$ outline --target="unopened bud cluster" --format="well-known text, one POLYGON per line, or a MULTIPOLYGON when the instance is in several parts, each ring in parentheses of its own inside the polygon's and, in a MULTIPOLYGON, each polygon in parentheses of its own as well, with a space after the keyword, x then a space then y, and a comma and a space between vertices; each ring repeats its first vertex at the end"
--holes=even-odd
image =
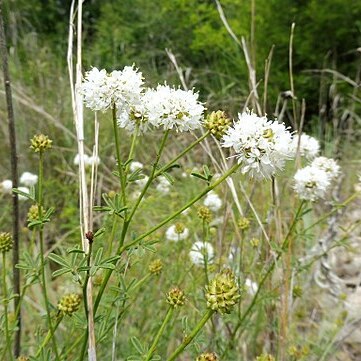
POLYGON ((209 353, 207 352, 208 353, 203 353, 199 356, 197 357, 196 361, 217 361, 219 360, 217 356, 214 352, 209 353))
POLYGON ((199 218, 207 223, 210 223, 212 219, 212 213, 210 209, 208 207, 204 206, 199 206, 198 209, 197 214, 199 218))
POLYGON ((34 150, 36 152, 43 152, 46 150, 51 148, 52 146, 52 140, 49 139, 49 137, 43 134, 38 134, 40 135, 35 135, 31 140, 31 144, 30 148, 34 150))
POLYGON ((231 120, 227 117, 225 112, 220 110, 211 113, 206 119, 204 124, 206 128, 210 130, 211 134, 215 136, 217 139, 221 139, 231 124, 231 120))
POLYGON ((183 291, 176 287, 172 289, 167 293, 166 298, 167 303, 171 305, 172 307, 176 308, 179 306, 183 306, 185 302, 185 296, 183 291))
MULTIPOLYGON (((30 207, 28 212, 27 214, 27 218, 28 222, 31 222, 39 220, 39 209, 38 205, 35 205, 35 204, 30 207)), ((41 212, 43 217, 45 213, 43 207, 41 207, 41 212)))
POLYGON ((231 312, 232 308, 237 302, 240 297, 239 288, 235 279, 233 272, 229 269, 225 269, 218 273, 215 277, 206 287, 206 291, 207 307, 213 310, 222 314, 229 313, 231 312))
POLYGON ((70 316, 78 310, 80 306, 81 302, 81 296, 78 294, 72 293, 63 296, 58 303, 58 310, 62 312, 62 313, 70 316))
POLYGON ((275 359, 272 355, 268 354, 263 354, 261 355, 257 357, 256 356, 256 361, 275 361, 275 359))
POLYGON ((241 230, 245 230, 249 228, 250 224, 250 220, 249 219, 245 217, 241 217, 238 222, 238 225, 241 230))
POLYGON ((182 234, 185 230, 185 226, 184 224, 179 222, 180 223, 176 223, 175 226, 175 233, 178 234, 182 234))
POLYGON ((29 361, 29 358, 25 356, 19 356, 17 359, 17 361, 29 361))
POLYGON ((0 232, 0 252, 7 252, 11 250, 13 245, 13 240, 11 234, 6 232, 0 232))
POLYGON ((155 259, 157 260, 152 261, 149 266, 149 272, 153 274, 158 275, 161 273, 163 266, 163 265, 160 259, 155 259))

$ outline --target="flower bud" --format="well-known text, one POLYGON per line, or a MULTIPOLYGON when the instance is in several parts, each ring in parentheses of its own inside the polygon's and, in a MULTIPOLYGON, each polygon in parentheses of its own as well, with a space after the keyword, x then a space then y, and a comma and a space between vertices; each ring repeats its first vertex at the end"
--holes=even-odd
POLYGON ((6 232, 0 232, 0 252, 7 252, 11 250, 13 246, 13 240, 11 234, 6 232))
POLYGON ((199 218, 207 223, 210 223, 212 219, 212 213, 210 209, 208 207, 204 206, 199 206, 198 209, 197 214, 199 218))
POLYGON ((275 359, 272 355, 268 354, 263 354, 261 355, 257 357, 256 356, 256 361, 275 361, 275 359))
POLYGON ((207 307, 222 314, 226 313, 230 313, 232 308, 237 302, 240 297, 239 288, 236 282, 235 277, 233 273, 230 269, 225 269, 218 273, 215 277, 206 288, 207 307))
POLYGON ((214 111, 206 117, 204 125, 209 131, 210 129, 211 134, 215 136, 217 139, 221 139, 231 124, 231 120, 227 117, 225 112, 220 110, 219 110, 215 112, 214 111))
POLYGON ((159 275, 161 273, 163 266, 163 265, 160 259, 155 259, 157 260, 152 261, 149 266, 148 268, 150 273, 154 274, 155 275, 159 275))
POLYGON ((81 301, 81 296, 78 294, 72 293, 63 296, 58 303, 58 310, 62 312, 62 313, 70 316, 79 309, 81 301))
MULTIPOLYGON (((27 215, 27 221, 29 222, 33 222, 39 220, 39 210, 38 205, 35 204, 30 207, 28 212, 27 215)), ((41 207, 41 212, 43 217, 45 214, 43 207, 41 207)))
POLYGON ((38 134, 40 135, 35 135, 31 140, 31 144, 30 148, 34 150, 34 152, 43 152, 46 150, 51 148, 52 146, 52 140, 49 139, 49 137, 43 134, 38 134))
POLYGON ((241 217, 238 222, 238 226, 241 230, 245 230, 249 228, 250 224, 250 220, 249 219, 245 217, 241 217))
POLYGON ((173 308, 177 308, 179 306, 183 306, 185 302, 185 296, 183 291, 176 287, 172 289, 167 293, 166 298, 167 303, 171 305, 173 308))
POLYGON ((17 361, 29 361, 29 358, 25 356, 19 356, 17 359, 17 361))
POLYGON ((199 356, 197 357, 196 361, 217 361, 219 360, 217 356, 214 352, 210 353, 206 352, 208 353, 203 353, 199 356))

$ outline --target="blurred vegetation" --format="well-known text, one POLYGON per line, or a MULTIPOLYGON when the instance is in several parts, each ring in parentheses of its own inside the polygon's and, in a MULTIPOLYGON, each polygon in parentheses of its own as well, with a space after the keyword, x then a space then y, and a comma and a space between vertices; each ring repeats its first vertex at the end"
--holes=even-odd
MULTIPOLYGON (((134 63, 141 68, 147 78, 155 81, 166 78, 171 82, 179 82, 164 49, 172 49, 183 69, 188 69, 189 83, 200 90, 203 98, 209 100, 214 108, 223 106, 235 113, 239 110, 239 105, 248 94, 248 75, 241 50, 230 37, 222 23, 213 0, 106 0, 100 1, 90 0, 84 2, 84 35, 85 47, 84 65, 86 69, 92 66, 105 67, 111 69, 134 63)), ((272 113, 279 93, 290 89, 288 71, 288 49, 291 23, 296 22, 294 45, 294 68, 296 96, 300 99, 305 98, 309 117, 319 113, 320 74, 311 73, 306 70, 327 68, 336 70, 354 80, 360 64, 361 18, 361 2, 337 0, 322 1, 254 0, 254 18, 251 11, 252 1, 222 0, 222 5, 230 25, 238 37, 243 36, 249 44, 262 90, 264 74, 264 63, 272 46, 275 45, 271 68, 268 113, 272 113), (253 22, 255 37, 251 40, 251 26, 253 22)), ((51 73, 55 63, 65 68, 70 0, 19 0, 7 2, 10 43, 22 65, 22 75, 25 81, 34 82, 33 61, 40 56, 29 54, 30 41, 37 41, 37 52, 45 52, 51 59, 48 69, 44 69, 45 74, 51 73)), ((349 96, 350 86, 340 89, 345 96, 349 96)), ((333 79, 330 75, 327 81, 331 83, 333 79)))

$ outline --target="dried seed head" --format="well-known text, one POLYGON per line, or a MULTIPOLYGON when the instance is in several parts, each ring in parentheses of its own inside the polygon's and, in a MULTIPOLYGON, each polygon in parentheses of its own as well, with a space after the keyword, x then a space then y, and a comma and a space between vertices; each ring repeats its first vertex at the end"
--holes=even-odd
POLYGON ((245 230, 249 228, 250 224, 250 220, 249 219, 245 217, 241 217, 238 222, 238 225, 241 230, 245 230))
POLYGON ((231 124, 231 120, 229 119, 224 111, 219 110, 215 112, 214 111, 210 114, 209 114, 205 120, 204 124, 207 129, 210 130, 211 134, 215 136, 217 139, 221 139, 231 124))
POLYGON ((81 301, 81 296, 78 294, 72 293, 63 296, 58 303, 58 310, 62 312, 62 313, 70 316, 79 309, 81 301))
POLYGON ((52 146, 52 140, 49 139, 49 137, 43 134, 38 134, 40 135, 35 135, 31 140, 31 144, 30 148, 34 150, 34 152, 43 152, 46 150, 51 148, 52 146))
POLYGON ((230 313, 232 308, 237 302, 240 297, 239 288, 236 282, 235 277, 233 273, 230 269, 225 269, 218 273, 215 277, 206 287, 206 291, 207 307, 222 314, 226 313, 230 313))
POLYGON ((185 302, 185 296, 183 291, 176 287, 175 287, 168 292, 166 296, 166 300, 173 308, 177 308, 179 306, 183 306, 185 302))
POLYGON ((212 219, 212 213, 210 209, 208 207, 204 206, 199 206, 198 209, 197 214, 199 218, 207 223, 210 223, 212 219))
POLYGON ((4 252, 3 253, 7 252, 11 250, 13 246, 13 240, 11 234, 6 232, 0 232, 0 252, 4 252))
POLYGON ((157 260, 152 261, 148 267, 150 272, 155 275, 159 275, 161 273, 163 266, 163 265, 160 259, 155 259, 157 260))
POLYGON ((199 356, 197 357, 196 361, 217 361, 219 360, 217 356, 214 352, 209 353, 207 352, 208 353, 203 353, 199 356))

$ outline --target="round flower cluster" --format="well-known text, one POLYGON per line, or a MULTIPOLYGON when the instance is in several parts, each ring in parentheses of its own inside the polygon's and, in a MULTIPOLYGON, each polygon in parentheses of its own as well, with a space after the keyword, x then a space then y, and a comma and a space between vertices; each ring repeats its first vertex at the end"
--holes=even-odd
POLYGON ((194 265, 200 266, 204 265, 206 261, 206 263, 211 263, 214 257, 214 249, 212 245, 208 242, 206 242, 198 241, 193 244, 191 251, 189 252, 189 256, 194 265))
POLYGON ((297 152, 303 157, 310 160, 314 158, 319 154, 320 150, 320 145, 318 140, 304 133, 300 135, 302 136, 294 135, 294 136, 291 147, 294 156, 296 156, 297 152))
POLYGON ((156 187, 156 189, 158 192, 166 194, 170 192, 171 183, 170 182, 166 177, 162 176, 161 176, 157 178, 159 182, 158 183, 156 187))
POLYGON ((175 241, 182 240, 186 239, 189 235, 189 230, 181 223, 176 223, 168 228, 165 235, 167 240, 175 241))
POLYGON ((206 352, 208 353, 203 353, 199 356, 197 357, 196 361, 218 361, 218 359, 217 355, 213 352, 206 352))
MULTIPOLYGON (((85 167, 90 167, 101 164, 100 163, 100 158, 97 156, 89 156, 85 154, 84 155, 84 161, 85 167)), ((75 158, 74 156, 73 164, 77 166, 79 166, 80 162, 80 155, 78 154, 76 154, 75 158)))
POLYGON ((183 306, 185 302, 185 296, 184 292, 180 289, 176 287, 172 289, 166 294, 166 300, 168 304, 174 308, 176 308, 180 306, 183 306))
POLYGON ((211 210, 211 211, 216 212, 222 207, 222 201, 220 197, 213 191, 210 191, 205 198, 203 204, 211 210))
POLYGON ((335 160, 324 157, 318 157, 308 166, 297 171, 294 177, 295 182, 294 189, 300 198, 306 200, 314 201, 325 198, 333 181, 337 178, 340 173, 340 168, 335 160))
POLYGON ((161 127, 166 130, 173 129, 180 132, 198 129, 202 126, 204 107, 198 99, 199 95, 192 90, 185 91, 179 88, 170 87, 166 84, 162 85, 158 85, 155 89, 151 88, 144 89, 142 73, 133 67, 127 66, 121 71, 116 70, 108 74, 105 69, 100 70, 93 68, 85 74, 85 78, 79 90, 83 97, 84 102, 86 106, 94 111, 105 111, 111 108, 115 107, 118 126, 132 132, 144 133, 152 127, 157 128, 161 127))
POLYGON ((0 232, 0 252, 4 252, 3 253, 7 252, 11 250, 13 246, 13 240, 11 234, 6 232, 0 232))
POLYGON ((242 164, 242 173, 248 173, 253 177, 260 179, 265 178, 270 178, 283 168, 286 160, 292 157, 291 144, 292 140, 292 136, 284 124, 281 124, 276 121, 271 121, 265 117, 260 117, 250 111, 239 114, 239 120, 232 125, 223 137, 222 147, 233 148, 240 164, 242 164))
POLYGON ((38 180, 38 176, 29 172, 23 172, 21 176, 20 177, 20 183, 28 187, 34 186, 37 182, 38 180))
POLYGON ((62 313, 70 316, 78 310, 80 306, 81 302, 81 297, 80 295, 75 293, 71 293, 71 294, 64 295, 59 301, 57 306, 58 310, 62 312, 62 313))
POLYGON ((104 111, 115 106, 117 109, 128 108, 132 104, 139 103, 140 94, 143 90, 143 79, 142 74, 132 66, 125 66, 122 71, 115 70, 109 74, 105 69, 99 70, 95 67, 93 68, 85 74, 85 78, 79 90, 83 97, 84 102, 86 106, 94 111, 104 111))
MULTIPOLYGON (((20 184, 22 184, 25 186, 18 187, 19 190, 27 194, 31 193, 28 187, 32 187, 36 184, 38 180, 38 176, 29 172, 23 172, 19 180, 20 184)), ((12 194, 13 184, 11 180, 7 179, 0 183, 0 192, 4 193, 5 194, 12 194)), ((20 194, 18 196, 19 200, 27 200, 28 198, 20 194)))

